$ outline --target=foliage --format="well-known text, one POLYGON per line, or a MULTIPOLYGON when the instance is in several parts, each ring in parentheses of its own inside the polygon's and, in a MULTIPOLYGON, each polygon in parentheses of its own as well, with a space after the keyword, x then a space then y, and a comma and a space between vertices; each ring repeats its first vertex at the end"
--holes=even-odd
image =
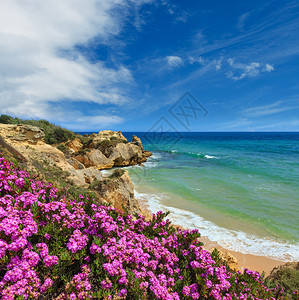
POLYGON ((49 144, 56 144, 65 142, 69 140, 70 139, 74 138, 75 134, 71 131, 51 123, 48 121, 43 119, 37 120, 23 120, 15 117, 15 118, 5 115, 1 115, 0 118, 0 123, 11 124, 22 124, 36 126, 40 128, 44 131, 45 135, 45 142, 49 144))
POLYGON ((298 289, 299 285, 299 262, 295 262, 297 263, 288 263, 282 266, 273 269, 271 273, 267 278, 269 280, 271 285, 274 286, 278 284, 283 287, 286 293, 289 297, 290 298, 294 290, 298 289))
POLYGON ((57 146, 57 150, 58 149, 63 152, 67 152, 68 150, 67 146, 64 144, 60 144, 57 146))
POLYGON ((125 172, 123 169, 115 169, 113 173, 107 177, 111 179, 115 178, 118 178, 122 176, 125 172))
POLYGON ((2 114, 0 117, 0 123, 7 124, 11 124, 13 123, 13 119, 12 117, 8 115, 2 114))
MULTIPOLYGON (((167 299, 286 299, 283 289, 278 286, 269 288, 263 277, 259 273, 248 270, 241 272, 233 273, 213 255, 203 249, 198 239, 200 235, 197 230, 183 230, 174 228, 168 220, 163 219, 168 215, 160 211, 149 221, 145 220, 144 216, 138 215, 134 218, 111 207, 99 205, 88 194, 75 197, 66 189, 58 190, 51 185, 35 179, 26 172, 15 168, 3 158, 0 158, 0 299, 4 299, 167 299)), ((292 299, 298 299, 295 293, 292 299)))

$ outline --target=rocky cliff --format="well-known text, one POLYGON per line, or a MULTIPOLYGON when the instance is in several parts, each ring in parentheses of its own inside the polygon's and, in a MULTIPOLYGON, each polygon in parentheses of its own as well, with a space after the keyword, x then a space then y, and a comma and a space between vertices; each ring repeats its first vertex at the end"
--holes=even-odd
POLYGON ((140 208, 137 201, 134 197, 134 188, 127 171, 121 173, 118 171, 108 177, 103 176, 101 170, 133 165, 140 164, 146 161, 151 154, 150 152, 144 150, 141 140, 138 137, 134 136, 131 143, 124 137, 120 131, 117 132, 109 130, 101 131, 97 134, 86 135, 84 136, 76 135, 75 138, 64 143, 55 146, 44 143, 44 132, 38 127, 27 125, 0 124, 0 142, 1 152, 5 151, 11 154, 15 159, 23 164, 27 170, 33 171, 39 174, 40 178, 50 180, 63 186, 64 184, 91 189, 92 189, 101 200, 105 202, 110 203, 117 208, 126 210, 130 213, 141 213, 140 208))

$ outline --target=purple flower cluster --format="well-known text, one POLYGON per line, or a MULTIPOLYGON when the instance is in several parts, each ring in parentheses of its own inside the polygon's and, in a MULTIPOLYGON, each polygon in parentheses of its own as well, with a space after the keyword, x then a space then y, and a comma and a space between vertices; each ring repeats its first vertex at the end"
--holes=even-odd
POLYGON ((38 299, 42 293, 45 299, 69 299, 90 299, 94 298, 109 299, 117 298, 126 299, 225 299, 284 299, 284 293, 279 287, 268 288, 260 274, 247 270, 243 273, 231 273, 225 265, 203 249, 197 238, 199 234, 196 230, 188 231, 173 228, 168 220, 164 221, 165 214, 158 212, 151 221, 146 221, 142 215, 134 218, 111 207, 103 206, 86 196, 73 197, 68 195, 66 191, 59 191, 51 185, 31 178, 28 173, 15 169, 4 159, 0 157, 0 274, 3 274, 0 283, 0 298, 6 300, 21 297, 25 299, 38 299))

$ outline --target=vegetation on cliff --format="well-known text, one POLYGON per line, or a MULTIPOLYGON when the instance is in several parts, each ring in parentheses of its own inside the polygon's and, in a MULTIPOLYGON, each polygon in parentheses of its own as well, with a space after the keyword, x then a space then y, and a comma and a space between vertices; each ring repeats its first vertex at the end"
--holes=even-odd
POLYGON ((242 272, 234 272, 218 259, 216 252, 212 254, 204 250, 198 240, 199 234, 197 230, 185 231, 173 227, 168 220, 164 221, 166 214, 159 212, 148 222, 141 214, 133 217, 114 208, 102 205, 87 195, 74 196, 66 189, 58 190, 51 185, 37 180, 26 172, 15 168, 3 158, 0 158, 0 295, 2 299, 287 299, 291 297, 298 300, 298 292, 294 292, 291 296, 287 296, 283 288, 269 283, 258 273, 248 270, 242 272))
POLYGON ((27 125, 36 126, 40 128, 44 131, 45 135, 45 142, 49 144, 57 144, 65 142, 74 137, 74 132, 56 125, 44 119, 36 120, 30 119, 32 120, 25 120, 7 115, 2 114, 0 117, 0 123, 7 124, 23 124, 27 125))

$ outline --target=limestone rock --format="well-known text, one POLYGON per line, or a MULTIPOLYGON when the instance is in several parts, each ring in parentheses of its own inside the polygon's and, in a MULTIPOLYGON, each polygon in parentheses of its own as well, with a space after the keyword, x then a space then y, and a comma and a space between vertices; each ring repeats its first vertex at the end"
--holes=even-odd
POLYGON ((22 163, 26 163, 27 161, 27 159, 18 151, 13 147, 5 142, 5 141, 0 135, 0 151, 3 155, 5 150, 7 151, 7 155, 8 155, 12 158, 14 158, 21 162, 22 163))
POLYGON ((68 143, 67 142, 67 147, 69 148, 72 153, 78 152, 79 151, 83 148, 83 144, 79 138, 76 138, 74 139, 68 143))
POLYGON ((83 164, 73 157, 70 158, 69 159, 68 157, 67 162, 77 170, 79 169, 83 169, 85 168, 83 164))
POLYGON ((120 131, 104 130, 102 131, 101 131, 94 137, 92 142, 90 146, 92 148, 98 148, 103 142, 104 141, 111 142, 115 141, 114 142, 126 143, 128 142, 126 138, 124 137, 120 131))
POLYGON ((113 148, 109 157, 113 162, 114 160, 114 166, 125 166, 138 164, 143 162, 146 161, 146 160, 143 155, 141 148, 138 146, 130 143, 126 144, 120 143, 113 148))
POLYGON ((100 180, 102 179, 102 175, 100 171, 97 168, 93 167, 88 167, 90 168, 79 169, 81 170, 76 170, 76 172, 75 176, 77 175, 79 178, 80 176, 81 184, 78 185, 84 185, 83 182, 87 184, 90 184, 96 180, 100 180))
POLYGON ((45 135, 43 131, 38 127, 29 125, 25 125, 5 124, 0 124, 0 134, 5 140, 17 142, 26 142, 32 144, 37 144, 38 142, 42 142, 45 135))
POLYGON ((151 156, 154 154, 152 152, 145 150, 143 152, 143 156, 146 158, 151 156))
POLYGON ((227 252, 223 252, 218 249, 217 249, 219 256, 220 259, 224 261, 226 261, 227 264, 232 270, 237 271, 238 269, 238 264, 237 260, 231 253, 227 252))
POLYGON ((140 150, 144 150, 144 148, 142 144, 141 139, 139 138, 135 135, 133 135, 131 144, 133 144, 138 146, 142 149, 140 150))
POLYGON ((93 166, 97 168, 98 169, 107 169, 112 168, 114 164, 112 160, 108 158, 100 151, 96 149, 91 149, 91 150, 81 155, 81 154, 76 156, 76 159, 83 164, 86 168, 93 166))
POLYGON ((134 187, 132 182, 129 176, 128 171, 116 170, 116 174, 118 171, 119 173, 115 175, 115 173, 111 176, 109 178, 105 178, 98 182, 94 183, 93 187, 96 191, 100 198, 107 202, 111 202, 112 206, 118 209, 123 210, 123 206, 130 214, 141 213, 141 210, 139 205, 138 200, 135 199, 134 194, 134 187))

